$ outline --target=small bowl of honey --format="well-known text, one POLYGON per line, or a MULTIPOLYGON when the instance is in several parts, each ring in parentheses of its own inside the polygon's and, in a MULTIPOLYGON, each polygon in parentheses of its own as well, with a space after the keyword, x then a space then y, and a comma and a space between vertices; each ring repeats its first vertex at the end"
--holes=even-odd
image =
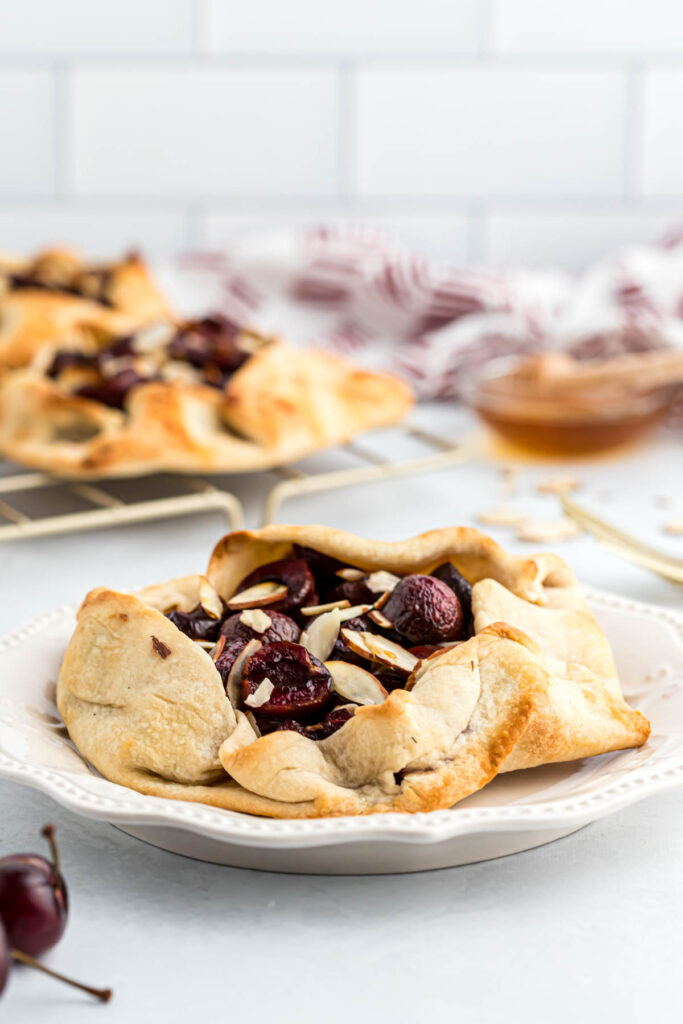
POLYGON ((660 350, 603 359, 578 360, 564 353, 548 352, 522 358, 518 357, 492 360, 463 381, 463 399, 501 439, 523 450, 546 455, 580 455, 608 450, 639 442, 663 423, 671 409, 674 395, 683 380, 683 353, 660 350))

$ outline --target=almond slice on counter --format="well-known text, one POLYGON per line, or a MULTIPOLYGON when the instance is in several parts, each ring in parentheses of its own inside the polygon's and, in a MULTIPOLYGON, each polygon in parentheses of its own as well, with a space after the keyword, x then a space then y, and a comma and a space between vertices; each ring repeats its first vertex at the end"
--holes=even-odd
POLYGON ((230 702, 234 708, 238 708, 240 703, 240 686, 245 665, 248 660, 262 645, 260 641, 252 639, 245 646, 238 655, 230 670, 227 681, 226 688, 226 693, 230 702))
POLYGON ((527 517, 523 513, 515 509, 508 507, 498 507, 479 513, 476 518, 478 522, 485 525, 498 526, 521 527, 524 523, 527 517))
POLYGON ((330 673, 337 693, 341 696, 357 705, 374 705, 383 703, 388 695, 387 691, 371 673, 360 667, 343 661, 329 661, 324 664, 330 673))
POLYGON ((227 602, 227 607, 232 610, 239 610, 248 608, 269 606, 279 601, 287 595, 287 587, 283 584, 273 581, 263 581, 235 595, 227 602))
POLYGON ((350 567, 346 567, 336 571, 335 575, 346 581, 353 582, 364 579, 367 574, 362 570, 350 567))
POLYGON ((387 592, 391 593, 395 587, 400 582, 400 578, 394 574, 383 570, 379 570, 370 574, 365 582, 368 587, 373 593, 377 593, 381 595, 387 592))
POLYGON ((305 616, 314 616, 336 609, 345 609, 350 607, 350 602, 346 599, 341 599, 341 600, 330 602, 326 604, 314 605, 302 607, 299 611, 305 616))
POLYGON ((568 493, 580 489, 582 485, 582 481, 574 476, 566 475, 564 476, 552 477, 538 483, 536 488, 539 493, 546 494, 557 494, 568 493))
POLYGON ((342 637, 349 648, 359 655, 368 659, 409 674, 418 663, 418 659, 408 651, 386 638, 367 632, 359 632, 347 629, 342 629, 342 637))
POLYGON ((313 656, 324 662, 329 656, 334 647, 339 634, 341 621, 339 609, 336 608, 315 618, 301 635, 299 642, 313 656))
POLYGON ((538 543, 558 543, 575 537, 581 534, 581 529, 570 519, 561 519, 556 521, 542 522, 527 521, 517 532, 517 539, 522 541, 538 543))
POLYGON ((679 520, 675 521, 672 521, 664 525, 664 529, 667 534, 674 535, 678 535, 683 534, 683 520, 679 520))
POLYGON ((205 576, 200 576, 199 581, 199 603, 210 618, 221 619, 223 615, 223 604, 220 597, 210 582, 205 576))
POLYGON ((240 617, 240 622, 246 626, 261 634, 265 633, 272 625, 272 619, 264 612, 257 608, 252 608, 242 611, 240 617))
POLYGON ((258 708, 263 706, 270 698, 274 689, 274 685, 267 676, 264 678, 253 693, 246 697, 244 703, 252 708, 258 708))

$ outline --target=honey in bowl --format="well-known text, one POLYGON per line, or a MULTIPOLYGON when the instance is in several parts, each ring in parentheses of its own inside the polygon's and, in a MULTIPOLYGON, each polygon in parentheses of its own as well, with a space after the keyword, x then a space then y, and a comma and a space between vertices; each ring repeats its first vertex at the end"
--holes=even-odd
POLYGON ((488 365, 478 377, 465 384, 465 399, 483 420, 505 440, 525 449, 550 455, 575 455, 597 452, 639 441, 665 419, 672 403, 673 384, 683 380, 683 353, 657 351, 600 360, 580 361, 559 353, 545 353, 512 362, 505 360, 488 365))

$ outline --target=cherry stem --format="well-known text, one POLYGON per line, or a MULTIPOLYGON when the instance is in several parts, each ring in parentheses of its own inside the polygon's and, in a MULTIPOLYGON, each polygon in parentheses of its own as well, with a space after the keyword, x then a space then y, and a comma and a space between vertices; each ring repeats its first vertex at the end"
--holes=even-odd
POLYGON ((96 998, 103 1002, 108 1002, 111 998, 113 993, 111 989, 102 989, 91 987, 76 981, 49 968, 32 957, 18 950, 11 950, 12 959, 27 966, 38 970, 56 979, 80 990, 96 998))
POLYGON ((59 885, 62 883, 60 860, 58 847, 56 842, 55 833, 55 827, 51 824, 46 824, 41 831, 42 836, 46 839, 50 847, 56 879, 59 885))

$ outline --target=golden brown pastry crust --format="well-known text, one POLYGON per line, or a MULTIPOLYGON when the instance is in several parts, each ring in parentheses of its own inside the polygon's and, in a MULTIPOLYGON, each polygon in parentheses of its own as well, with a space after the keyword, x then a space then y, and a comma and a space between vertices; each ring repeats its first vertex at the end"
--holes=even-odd
POLYGON ((78 345, 93 334, 124 335, 147 323, 172 316, 168 304, 154 282, 147 266, 137 253, 107 267, 107 305, 82 296, 40 288, 2 289, 3 266, 14 274, 27 272, 37 265, 48 263, 58 269, 61 264, 70 276, 88 272, 89 268, 75 253, 65 249, 46 251, 30 261, 0 259, 0 368, 26 367, 35 357, 42 346, 58 341, 64 345, 78 345))
POLYGON ((0 452, 19 462, 69 477, 130 476, 159 470, 217 472, 238 472, 265 469, 346 441, 362 431, 398 422, 412 406, 411 389, 396 377, 359 369, 342 358, 326 352, 292 349, 276 341, 261 348, 232 376, 224 392, 209 386, 176 381, 152 382, 138 386, 129 394, 125 413, 63 390, 35 366, 0 377, 0 452))
POLYGON ((510 556, 484 534, 465 528, 437 530, 398 544, 369 541, 326 527, 277 526, 230 534, 216 545, 206 575, 225 600, 251 569, 289 554, 297 542, 366 570, 385 569, 393 573, 427 572, 449 558, 474 584, 475 636, 420 663, 409 690, 394 690, 383 704, 361 707, 341 729, 319 743, 294 732, 278 732, 257 738, 246 716, 230 707, 211 659, 162 614, 173 607, 188 610, 198 604, 199 576, 150 587, 135 596, 99 590, 86 597, 60 673, 57 704, 70 733, 83 755, 108 778, 143 792, 267 816, 293 818, 446 808, 485 785, 498 771, 643 744, 650 732, 646 719, 623 702, 607 642, 583 600, 571 571, 558 556, 543 554, 524 559, 510 556), (501 612, 511 621, 491 621, 501 612), (162 657, 152 637, 163 643, 162 657))

